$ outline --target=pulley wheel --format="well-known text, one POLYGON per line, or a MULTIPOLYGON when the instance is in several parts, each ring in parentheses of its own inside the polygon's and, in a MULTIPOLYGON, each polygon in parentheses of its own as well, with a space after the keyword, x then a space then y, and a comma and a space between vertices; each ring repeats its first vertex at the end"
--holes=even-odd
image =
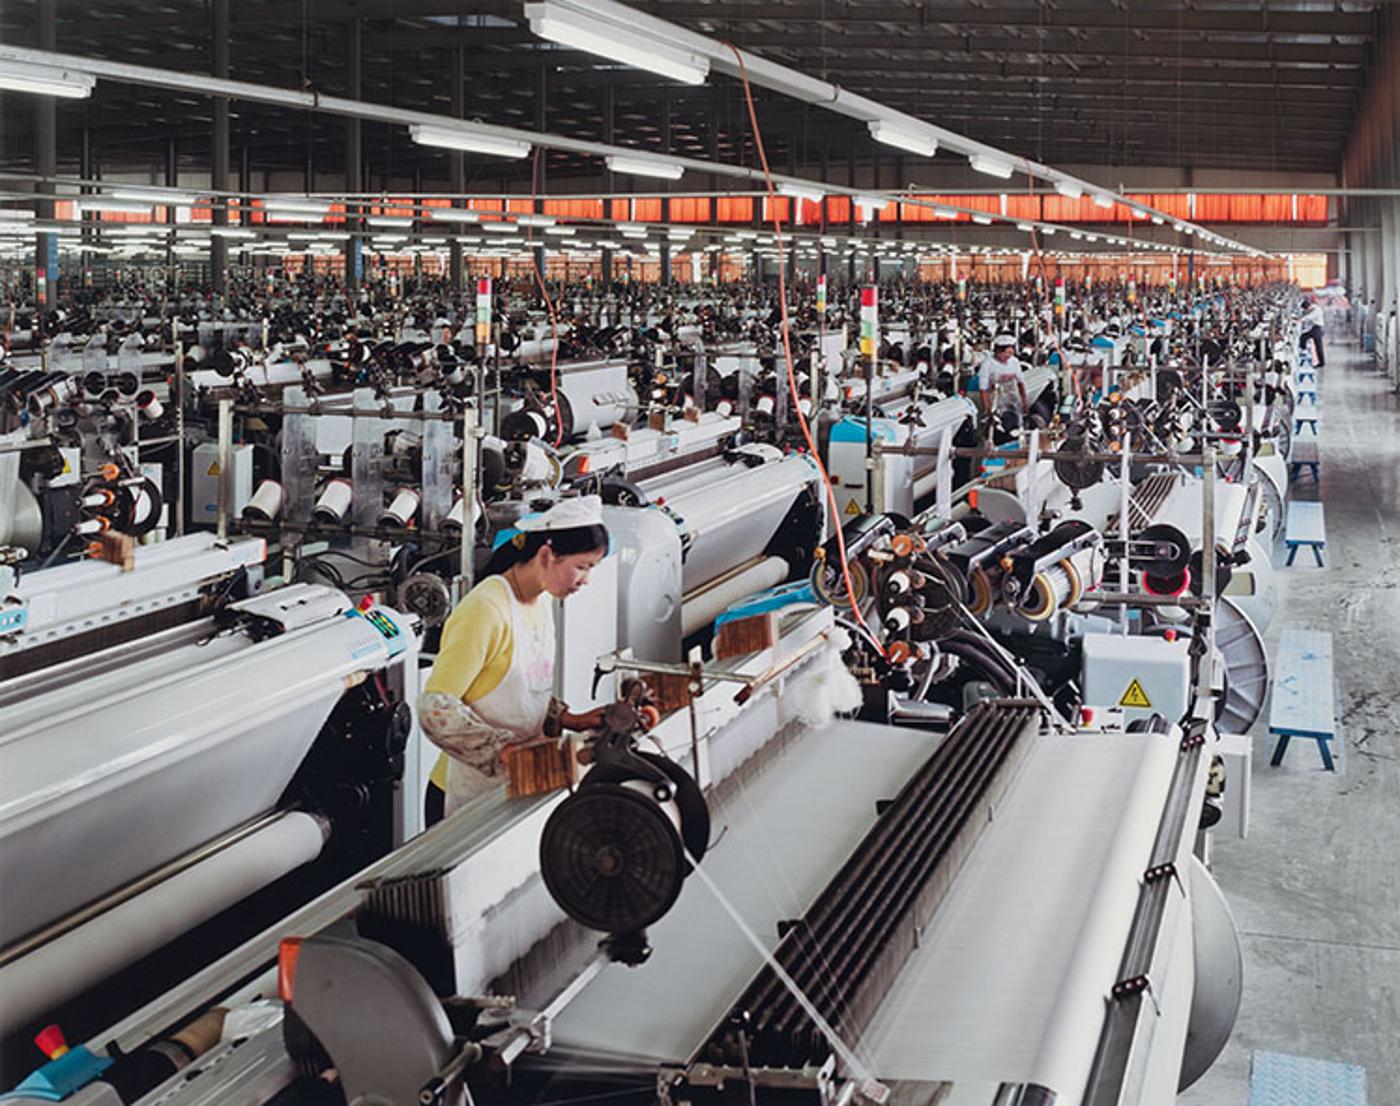
MULTIPOLYGON (((850 610, 851 602, 839 564, 832 563, 829 559, 814 561, 809 579, 814 591, 821 600, 840 610, 850 610)), ((849 562, 851 587, 857 606, 863 606, 869 591, 868 574, 857 559, 849 562)))
POLYGON ((407 612, 418 615, 427 627, 443 625, 451 611, 451 596, 446 584, 442 578, 431 573, 415 573, 404 580, 398 587, 396 599, 398 606, 407 612))
POLYGON ((597 783, 582 787, 555 808, 542 833, 540 847, 541 874, 552 897, 571 918, 589 928, 608 933, 627 933, 644 929, 664 916, 677 900, 689 869, 679 832, 665 811, 648 795, 621 784, 597 783))

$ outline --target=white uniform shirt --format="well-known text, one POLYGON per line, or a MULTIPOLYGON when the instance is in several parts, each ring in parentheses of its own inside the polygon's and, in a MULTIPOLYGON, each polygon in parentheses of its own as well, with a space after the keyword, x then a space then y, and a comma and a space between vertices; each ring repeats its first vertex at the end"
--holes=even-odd
POLYGON ((1306 310, 1301 323, 1301 329, 1303 333, 1324 325, 1324 316, 1321 306, 1316 303, 1311 303, 1306 310))
POLYGON ((998 361, 991 351, 984 355, 978 371, 979 388, 983 393, 992 395, 994 406, 999 408, 1010 405, 1019 408, 1021 392, 1019 386, 1024 387, 1025 378, 1023 366, 1014 355, 1005 362, 998 361))

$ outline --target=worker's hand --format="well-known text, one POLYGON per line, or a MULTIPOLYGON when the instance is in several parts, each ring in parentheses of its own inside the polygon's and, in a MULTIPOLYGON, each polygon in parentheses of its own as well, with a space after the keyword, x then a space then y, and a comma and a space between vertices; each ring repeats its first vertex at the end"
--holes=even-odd
POLYGON ((586 731, 600 728, 603 724, 605 707, 598 707, 581 714, 576 714, 567 710, 562 713, 561 718, 562 725, 567 729, 577 731, 586 731))

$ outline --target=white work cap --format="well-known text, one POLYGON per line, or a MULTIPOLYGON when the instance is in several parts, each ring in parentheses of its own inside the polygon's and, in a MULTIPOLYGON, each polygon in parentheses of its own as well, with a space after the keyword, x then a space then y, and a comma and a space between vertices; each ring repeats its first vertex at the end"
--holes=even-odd
POLYGON ((515 528, 521 532, 556 531, 602 524, 602 500, 598 495, 562 499, 546 511, 520 519, 515 528))
POLYGON ((993 343, 993 348, 1015 347, 1017 343, 1015 338, 1009 334, 1003 333, 996 336, 993 343))

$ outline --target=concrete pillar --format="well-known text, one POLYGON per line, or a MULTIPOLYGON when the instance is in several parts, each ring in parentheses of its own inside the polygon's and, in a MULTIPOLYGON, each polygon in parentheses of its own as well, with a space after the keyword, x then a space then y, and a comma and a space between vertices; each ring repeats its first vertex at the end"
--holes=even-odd
POLYGON ((1396 202, 1392 199, 1386 198, 1381 201, 1380 236, 1380 300, 1382 309, 1388 311, 1396 298, 1397 283, 1396 254, 1397 233, 1396 216, 1396 202))
MULTIPOLYGON (((211 187, 216 193, 225 192, 229 189, 229 159, 230 105, 227 97, 213 97, 213 114, 211 166, 211 187)), ((212 77, 226 79, 229 75, 229 0, 211 0, 211 41, 212 77)), ((228 251, 228 240, 221 236, 213 236, 210 255, 212 287, 216 293, 222 293, 226 286, 228 251)), ((227 206, 216 203, 213 212, 214 226, 226 226, 228 222, 227 206)))
MULTIPOLYGON (((343 176, 345 191, 350 194, 363 192, 363 125, 361 119, 347 118, 345 125, 344 166, 343 176)), ((344 277, 347 290, 353 292, 359 289, 363 275, 363 241, 356 233, 364 226, 357 205, 347 205, 345 228, 349 234, 344 249, 344 277)), ((355 100, 362 99, 362 23, 357 17, 346 22, 345 60, 346 78, 346 97, 355 100)))
MULTIPOLYGON (((465 110, 466 48, 459 43, 453 50, 451 62, 451 114, 460 119, 465 110)), ((449 250, 450 281, 453 292, 459 293, 463 290, 465 281, 463 248, 454 231, 449 250)), ((465 190, 465 153, 451 150, 448 154, 449 180, 449 191, 460 196, 465 190)))
MULTIPOLYGON (((35 156, 35 171, 42 179, 34 187, 41 192, 52 192, 55 187, 51 179, 57 175, 57 102, 55 96, 32 96, 34 103, 35 156)), ((52 308, 58 301, 59 281, 57 235, 52 233, 36 233, 34 269, 37 303, 41 310, 52 308)), ((35 45, 39 50, 56 50, 56 0, 39 0, 35 8, 36 36, 35 45)), ((52 199, 38 199, 34 205, 36 219, 52 220, 56 206, 52 199)))

